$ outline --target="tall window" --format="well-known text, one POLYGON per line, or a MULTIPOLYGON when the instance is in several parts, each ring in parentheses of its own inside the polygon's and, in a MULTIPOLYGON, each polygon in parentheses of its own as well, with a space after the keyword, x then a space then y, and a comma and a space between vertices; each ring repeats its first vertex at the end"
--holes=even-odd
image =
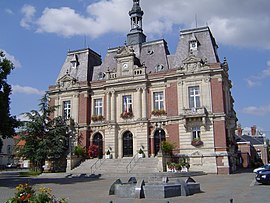
POLYGON ((194 87, 190 87, 188 88, 189 96, 189 107, 192 108, 196 108, 200 107, 200 93, 199 86, 192 86, 194 87))
POLYGON ((132 112, 132 100, 131 95, 127 95, 123 96, 123 112, 132 112))
POLYGON ((71 105, 70 101, 64 101, 63 104, 63 115, 64 119, 68 120, 69 118, 70 120, 71 114, 71 105))
POLYGON ((192 130, 192 137, 193 139, 197 139, 200 140, 200 127, 193 127, 192 130))
POLYGON ((153 93, 154 101, 154 109, 157 110, 163 110, 164 108, 164 97, 163 92, 155 92, 153 93))
POLYGON ((103 105, 102 99, 94 99, 94 115, 102 115, 102 111, 103 105))

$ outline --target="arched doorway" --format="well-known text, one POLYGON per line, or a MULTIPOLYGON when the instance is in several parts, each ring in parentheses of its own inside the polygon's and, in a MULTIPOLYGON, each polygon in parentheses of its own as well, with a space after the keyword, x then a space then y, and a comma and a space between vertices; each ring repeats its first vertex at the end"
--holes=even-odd
POLYGON ((159 128, 155 131, 154 136, 154 151, 155 157, 159 151, 161 146, 160 145, 161 142, 166 140, 165 135, 165 131, 163 129, 159 128))
POLYGON ((99 146, 98 147, 98 158, 100 158, 100 160, 103 156, 103 138, 101 134, 100 133, 96 133, 93 138, 93 145, 99 146))
POLYGON ((130 131, 126 131, 123 135, 123 157, 132 157, 133 155, 133 136, 131 132, 130 131))

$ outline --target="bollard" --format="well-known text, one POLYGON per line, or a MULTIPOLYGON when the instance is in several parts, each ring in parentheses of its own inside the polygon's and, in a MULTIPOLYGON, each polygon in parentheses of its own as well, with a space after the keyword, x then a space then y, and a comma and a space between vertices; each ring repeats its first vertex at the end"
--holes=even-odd
POLYGON ((231 203, 233 203, 233 199, 231 197, 230 202, 231 203))

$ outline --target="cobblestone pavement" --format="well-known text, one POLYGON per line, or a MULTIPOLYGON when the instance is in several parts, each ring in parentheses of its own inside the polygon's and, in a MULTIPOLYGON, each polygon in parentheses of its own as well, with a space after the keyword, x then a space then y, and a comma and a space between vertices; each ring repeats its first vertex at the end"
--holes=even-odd
MULTIPOLYGON (((65 174, 51 174, 40 176, 36 178, 24 178, 16 176, 16 173, 0 173, 0 202, 4 203, 6 199, 14 194, 16 185, 28 182, 36 188, 43 186, 52 188, 54 194, 58 197, 66 197, 69 199, 69 203, 107 203, 111 202, 116 203, 139 203, 143 202, 148 203, 177 203, 181 202, 204 203, 254 203, 269 202, 269 193, 270 185, 263 185, 256 183, 254 177, 256 176, 252 173, 241 173, 229 175, 212 175, 214 174, 192 177, 198 182, 200 182, 202 192, 186 197, 182 196, 180 197, 161 199, 121 199, 114 196, 109 196, 108 192, 111 185, 117 178, 104 178, 100 177, 99 179, 89 178, 65 178, 65 174)), ((127 181, 127 178, 121 178, 122 181, 127 181)))

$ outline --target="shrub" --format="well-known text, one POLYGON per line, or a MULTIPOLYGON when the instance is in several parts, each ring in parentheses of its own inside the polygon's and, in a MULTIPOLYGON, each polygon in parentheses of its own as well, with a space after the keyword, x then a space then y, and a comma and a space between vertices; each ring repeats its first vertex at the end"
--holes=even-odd
POLYGON ((161 148, 163 153, 166 154, 171 155, 172 153, 173 148, 174 150, 174 145, 171 143, 167 141, 162 141, 161 144, 161 148))
POLYGON ((98 146, 96 145, 91 145, 90 147, 89 145, 88 152, 88 156, 91 158, 96 158, 98 155, 98 146))
POLYGON ((80 145, 76 145, 78 146, 75 146, 74 150, 74 154, 79 157, 79 156, 83 156, 81 157, 85 156, 86 153, 85 148, 84 148, 80 145))

